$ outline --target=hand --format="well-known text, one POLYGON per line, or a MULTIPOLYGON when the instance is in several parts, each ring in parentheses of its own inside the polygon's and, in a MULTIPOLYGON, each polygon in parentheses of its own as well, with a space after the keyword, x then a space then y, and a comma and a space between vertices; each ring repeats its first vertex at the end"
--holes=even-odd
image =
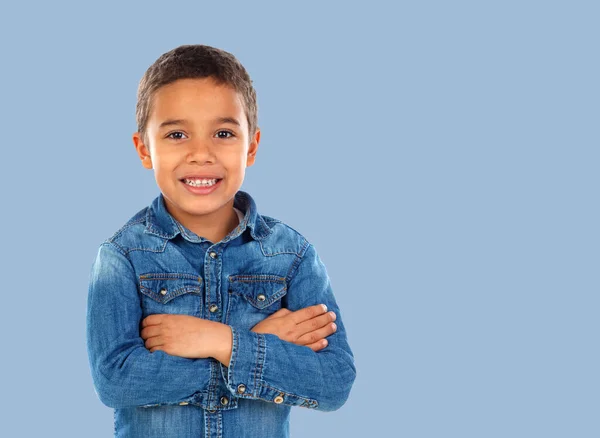
POLYGON ((299 345, 306 345, 314 351, 318 351, 326 347, 327 342, 324 338, 335 332, 337 328, 332 322, 337 318, 334 312, 330 312, 326 313, 326 307, 320 304, 301 309, 293 312, 285 308, 280 309, 261 321, 250 330, 257 333, 267 333, 276 335, 281 339, 299 345))
POLYGON ((140 335, 145 341, 145 347, 151 351, 161 350, 171 355, 189 358, 204 358, 211 357, 214 352, 214 330, 216 330, 216 322, 188 315, 174 314, 152 314, 142 320, 142 328, 140 335))

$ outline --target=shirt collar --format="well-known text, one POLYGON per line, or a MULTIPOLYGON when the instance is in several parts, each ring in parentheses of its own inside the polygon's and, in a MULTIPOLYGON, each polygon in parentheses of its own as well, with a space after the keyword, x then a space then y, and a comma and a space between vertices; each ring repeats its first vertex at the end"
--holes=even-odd
MULTIPOLYGON (((146 225, 144 233, 152 234, 162 238, 169 239, 174 238, 177 234, 181 234, 189 240, 198 241, 205 241, 206 239, 202 237, 199 238, 192 234, 178 221, 170 214, 166 208, 162 191, 152 202, 148 208, 146 214, 146 225)), ((240 235, 248 228, 253 239, 260 240, 268 236, 271 232, 270 228, 258 213, 256 203, 249 193, 239 189, 234 198, 234 207, 240 210, 244 215, 243 219, 235 229, 225 238, 221 242, 230 240, 240 235)))

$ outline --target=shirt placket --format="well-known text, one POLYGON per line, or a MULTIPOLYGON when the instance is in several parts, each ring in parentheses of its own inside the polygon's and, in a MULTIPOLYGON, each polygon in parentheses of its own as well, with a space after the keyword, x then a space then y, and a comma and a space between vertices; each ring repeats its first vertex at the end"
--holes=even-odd
MULTIPOLYGON (((224 303, 223 298, 220 292, 220 275, 222 264, 222 257, 223 246, 216 244, 207 249, 204 261, 205 303, 204 313, 207 319, 213 321, 222 322, 224 307, 224 303)), ((218 361, 215 360, 211 362, 211 373, 214 377, 210 393, 209 402, 216 409, 207 409, 205 412, 205 436, 212 438, 221 438, 223 430, 223 411, 237 407, 237 400, 230 397, 228 389, 220 377, 220 369, 218 361)))

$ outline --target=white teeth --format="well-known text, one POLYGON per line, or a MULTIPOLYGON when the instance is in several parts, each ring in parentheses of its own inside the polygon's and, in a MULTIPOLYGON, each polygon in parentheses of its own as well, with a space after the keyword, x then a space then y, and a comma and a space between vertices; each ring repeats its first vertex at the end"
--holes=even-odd
POLYGON ((216 184, 217 180, 218 179, 213 179, 209 180, 207 179, 195 179, 197 180, 184 179, 185 183, 191 186, 197 187, 208 186, 206 187, 216 184))

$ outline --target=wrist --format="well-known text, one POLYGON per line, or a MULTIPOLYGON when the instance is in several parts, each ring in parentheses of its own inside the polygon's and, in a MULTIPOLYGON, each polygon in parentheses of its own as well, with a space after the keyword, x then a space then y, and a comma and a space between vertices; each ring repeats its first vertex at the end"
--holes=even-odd
POLYGON ((229 366, 231 356, 233 339, 232 329, 229 325, 214 321, 215 325, 215 341, 213 350, 211 356, 227 367, 229 366))

